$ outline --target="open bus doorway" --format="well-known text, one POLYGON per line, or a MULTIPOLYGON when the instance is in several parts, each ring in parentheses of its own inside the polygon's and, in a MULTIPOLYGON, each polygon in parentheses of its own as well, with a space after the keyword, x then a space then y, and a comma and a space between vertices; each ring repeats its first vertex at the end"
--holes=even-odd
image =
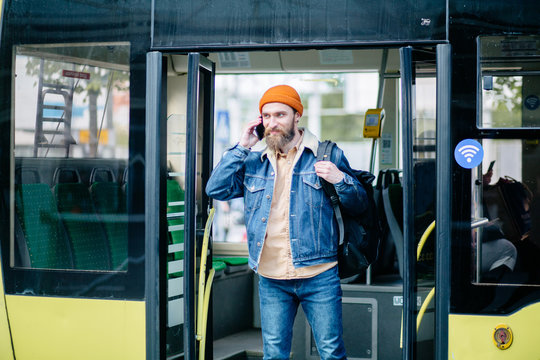
MULTIPOLYGON (((386 115, 382 130, 383 135, 376 152, 375 173, 380 169, 395 169, 398 183, 402 169, 401 160, 402 132, 400 122, 400 93, 399 54, 397 49, 388 49, 387 66, 381 70, 383 50, 359 50, 326 50, 226 53, 209 53, 208 58, 216 64, 213 146, 213 167, 217 164, 224 150, 236 143, 244 123, 258 115, 257 105, 262 93, 271 86, 284 83, 298 89, 305 109, 301 124, 316 132, 320 140, 329 139, 336 141, 345 152, 353 168, 370 169, 371 141, 361 137, 365 110, 376 107, 381 81, 385 84, 380 94, 386 115), (329 55, 333 55, 331 64, 325 64, 329 55), (347 59, 353 63, 343 64, 347 59)), ((218 211, 214 220, 214 236, 211 248, 216 274, 213 290, 212 321, 215 358, 228 358, 218 351, 220 347, 230 349, 233 342, 245 347, 250 337, 260 344, 257 286, 256 275, 247 266, 247 248, 243 221, 242 198, 226 204, 212 202, 218 211)), ((402 252, 398 255, 395 250, 387 254, 390 258, 385 276, 374 278, 372 285, 366 285, 366 277, 361 277, 355 284, 343 284, 347 322, 345 326, 350 358, 393 359, 401 356, 400 341, 401 314, 403 303, 402 275, 399 270, 402 252), (357 341, 360 335, 365 341, 357 341)), ((414 135, 415 161, 427 160, 434 165, 435 151, 435 76, 433 59, 425 60, 434 52, 428 53, 416 65, 415 89, 421 98, 415 102, 416 109, 414 135)), ((173 138, 182 139, 172 133, 174 127, 186 123, 185 105, 188 67, 188 56, 171 54, 168 58, 167 94, 168 99, 167 124, 169 135, 168 146, 174 145, 173 138)), ((305 318, 298 317, 295 325, 293 346, 296 357, 309 359, 317 356, 305 318)), ((427 358, 433 357, 434 307, 433 301, 426 311, 418 337, 418 352, 427 358)), ((419 284, 418 302, 414 304, 419 308, 433 284, 433 269, 419 284)), ((181 171, 185 166, 181 156, 172 156, 176 150, 169 148, 167 166, 181 171)), ((434 189, 434 175, 419 173, 425 179, 432 182, 429 188, 434 189)), ((425 228, 418 228, 418 238, 425 228)), ((263 349, 259 344, 252 349, 263 349)), ((397 199, 398 209, 403 207, 397 199)), ((427 197, 435 194, 427 191, 427 197)))

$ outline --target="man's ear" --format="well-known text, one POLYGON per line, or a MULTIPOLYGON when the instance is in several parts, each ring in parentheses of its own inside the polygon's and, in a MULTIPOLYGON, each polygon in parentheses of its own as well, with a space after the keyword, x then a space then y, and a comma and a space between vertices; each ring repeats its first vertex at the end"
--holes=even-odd
POLYGON ((299 112, 296 111, 294 114, 295 122, 298 123, 301 116, 300 116, 299 112))

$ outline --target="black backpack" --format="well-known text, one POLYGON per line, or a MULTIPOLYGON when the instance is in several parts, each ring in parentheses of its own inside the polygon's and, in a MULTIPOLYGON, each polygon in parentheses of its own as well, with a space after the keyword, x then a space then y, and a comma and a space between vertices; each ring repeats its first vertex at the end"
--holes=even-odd
MULTIPOLYGON (((378 253, 379 245, 382 233, 374 197, 374 193, 372 183, 375 177, 370 172, 351 169, 352 173, 362 185, 366 191, 369 204, 365 211, 360 216, 351 216, 339 205, 339 198, 333 185, 320 177, 321 185, 328 196, 329 196, 334 208, 334 213, 339 226, 340 238, 338 250, 338 261, 339 277, 346 278, 362 273, 372 263, 376 260, 378 253)), ((319 144, 317 155, 317 160, 333 161, 331 155, 336 143, 327 140, 319 144)))

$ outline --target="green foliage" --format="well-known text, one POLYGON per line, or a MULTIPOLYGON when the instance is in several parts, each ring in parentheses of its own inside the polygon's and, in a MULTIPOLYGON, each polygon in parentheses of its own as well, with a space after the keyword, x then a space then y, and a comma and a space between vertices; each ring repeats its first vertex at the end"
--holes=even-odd
POLYGON ((492 127, 520 127, 522 122, 522 87, 523 81, 522 77, 514 76, 507 76, 503 77, 494 77, 493 90, 493 98, 492 127))
POLYGON ((364 123, 364 120, 363 116, 356 114, 349 114, 345 115, 323 116, 321 118, 321 139, 332 139, 335 141, 359 141, 363 139, 362 131, 364 123), (350 130, 354 128, 354 132, 350 130))
POLYGON ((321 97, 321 107, 324 109, 332 108, 335 109, 339 109, 344 107, 344 95, 341 91, 340 93, 330 93, 322 94, 321 97))

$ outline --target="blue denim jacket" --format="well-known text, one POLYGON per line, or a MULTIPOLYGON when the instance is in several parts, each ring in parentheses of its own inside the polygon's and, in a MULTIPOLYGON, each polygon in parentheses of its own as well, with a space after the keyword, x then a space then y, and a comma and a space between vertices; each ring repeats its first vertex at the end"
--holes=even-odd
MULTIPOLYGON (((293 170, 291 186, 289 225, 290 241, 293 265, 299 267, 320 264, 337 260, 338 236, 338 228, 331 203, 321 186, 319 177, 316 175, 314 167, 319 142, 316 137, 304 128, 304 137, 293 170)), ((244 211, 249 253, 249 266, 256 272, 265 238, 267 222, 273 197, 275 174, 275 160, 265 151, 251 151, 237 144, 225 153, 213 172, 206 186, 206 193, 211 197, 218 200, 228 200, 244 196, 244 211)), ((367 195, 361 184, 350 174, 350 166, 341 149, 337 148, 332 155, 332 160, 345 175, 342 181, 334 185, 342 205, 349 214, 360 214, 367 206, 367 195)))

